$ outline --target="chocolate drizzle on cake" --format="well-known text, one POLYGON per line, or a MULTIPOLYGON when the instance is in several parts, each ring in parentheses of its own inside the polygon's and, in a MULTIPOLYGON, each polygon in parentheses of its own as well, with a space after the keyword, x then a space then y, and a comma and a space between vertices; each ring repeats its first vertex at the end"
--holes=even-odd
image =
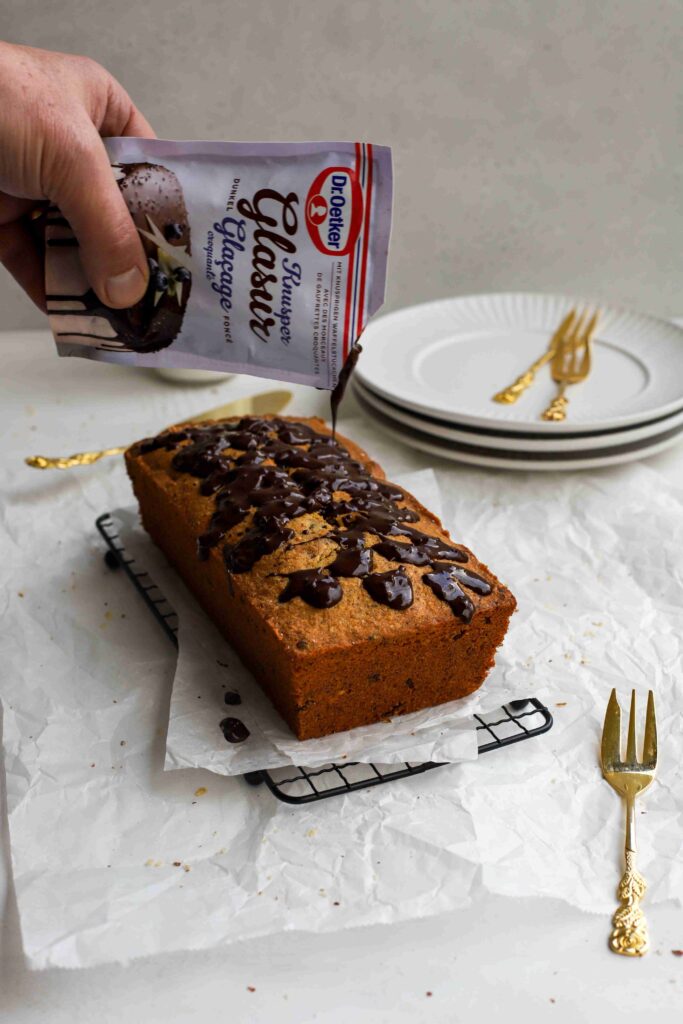
POLYGON ((246 530, 231 543, 224 543, 222 554, 229 574, 247 573, 266 554, 321 538, 336 544, 336 555, 328 564, 280 574, 286 581, 278 600, 284 603, 298 597, 315 608, 330 608, 343 600, 344 590, 339 579, 359 579, 371 599, 394 610, 405 610, 414 603, 413 585, 404 565, 427 566, 432 570, 421 577, 424 583, 464 621, 470 621, 475 606, 462 587, 481 595, 490 594, 491 585, 477 574, 455 563, 467 562, 466 552, 409 525, 419 520, 419 514, 400 505, 405 495, 396 485, 375 478, 336 440, 303 424, 248 416, 237 422, 184 427, 138 443, 136 455, 162 449, 173 452, 172 469, 201 479, 200 493, 214 496, 215 509, 206 532, 196 539, 199 559, 207 558, 211 549, 221 544, 232 529, 245 522, 246 530), (314 512, 324 521, 320 531, 297 533, 291 525, 295 519, 314 512), (374 572, 377 555, 400 566, 385 572, 374 572))
POLYGON ((397 569, 382 573, 374 573, 367 576, 363 581, 363 586, 372 598, 379 603, 386 604, 392 609, 403 610, 411 606, 414 599, 411 581, 402 566, 397 569))
POLYGON ((288 575, 288 582, 285 588, 278 597, 281 603, 287 602, 295 597, 300 597, 310 605, 320 608, 329 608, 340 602, 343 596, 343 590, 337 579, 327 570, 323 568, 294 571, 288 575))

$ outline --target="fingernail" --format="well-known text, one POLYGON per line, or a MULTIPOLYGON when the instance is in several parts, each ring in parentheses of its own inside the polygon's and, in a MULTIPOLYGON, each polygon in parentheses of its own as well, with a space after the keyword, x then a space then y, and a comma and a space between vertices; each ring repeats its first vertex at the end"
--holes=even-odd
POLYGON ((116 308, 124 308, 132 305, 140 299, 145 289, 145 276, 139 268, 135 266, 125 272, 109 277, 105 285, 108 304, 116 308))

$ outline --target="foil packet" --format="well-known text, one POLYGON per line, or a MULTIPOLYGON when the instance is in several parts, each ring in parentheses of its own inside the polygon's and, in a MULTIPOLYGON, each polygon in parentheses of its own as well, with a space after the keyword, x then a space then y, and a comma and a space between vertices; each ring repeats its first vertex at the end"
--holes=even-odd
POLYGON ((391 149, 364 143, 236 143, 171 141, 133 138, 105 139, 115 178, 140 235, 150 268, 149 286, 142 300, 127 310, 105 307, 88 284, 80 262, 77 239, 55 206, 45 213, 47 314, 59 354, 137 366, 198 369, 244 373, 334 390, 348 355, 370 317, 383 303, 392 206, 391 149))

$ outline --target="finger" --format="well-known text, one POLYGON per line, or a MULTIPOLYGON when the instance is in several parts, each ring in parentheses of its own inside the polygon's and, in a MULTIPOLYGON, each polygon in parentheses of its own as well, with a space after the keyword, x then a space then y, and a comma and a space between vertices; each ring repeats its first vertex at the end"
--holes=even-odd
POLYGON ((60 164, 57 178, 50 181, 49 194, 71 226, 79 242, 81 259, 89 283, 103 302, 112 308, 127 308, 141 299, 147 287, 148 267, 140 239, 125 202, 115 182, 107 154, 93 124, 84 125, 77 145, 72 145, 67 159, 60 164))
POLYGON ((17 220, 0 226, 0 261, 39 308, 44 312, 46 308, 44 280, 44 256, 43 249, 25 221, 17 220))
POLYGON ((96 126, 102 136, 133 136, 145 138, 156 138, 155 132, 147 120, 137 108, 121 84, 106 71, 107 83, 107 98, 103 113, 100 119, 96 121, 96 126))
POLYGON ((120 134, 124 136, 134 136, 144 138, 156 138, 156 134, 150 124, 138 109, 133 104, 129 118, 120 134))

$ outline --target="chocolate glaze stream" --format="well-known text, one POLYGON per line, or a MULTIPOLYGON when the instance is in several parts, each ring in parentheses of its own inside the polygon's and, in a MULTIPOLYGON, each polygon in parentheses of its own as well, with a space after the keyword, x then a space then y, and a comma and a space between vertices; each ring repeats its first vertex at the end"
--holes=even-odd
POLYGON ((413 585, 404 565, 433 569, 421 577, 439 599, 449 604, 453 612, 468 622, 475 608, 462 587, 484 596, 492 591, 486 579, 456 564, 468 561, 465 551, 409 525, 419 520, 418 512, 401 506, 405 494, 396 485, 376 478, 335 439, 317 432, 305 424, 246 416, 237 422, 220 422, 176 429, 139 443, 134 452, 139 455, 161 449, 173 452, 172 469, 198 478, 200 493, 214 498, 214 511, 207 530, 197 538, 198 557, 205 560, 212 548, 222 544, 222 555, 230 577, 249 571, 266 554, 324 539, 335 545, 327 564, 277 575, 284 581, 278 598, 282 604, 297 598, 318 609, 330 608, 342 601, 345 593, 339 579, 347 579, 349 588, 360 584, 371 599, 396 611, 406 611, 414 602, 413 585), (300 533, 293 527, 296 519, 312 513, 318 516, 318 528, 300 533), (377 556, 400 565, 386 572, 375 572, 377 556), (226 534, 243 524, 244 528, 226 544, 226 534))
POLYGON ((343 399, 350 378, 352 374, 362 350, 361 344, 356 343, 352 348, 340 372, 337 383, 331 394, 331 407, 332 437, 336 438, 336 426, 339 407, 343 399))

